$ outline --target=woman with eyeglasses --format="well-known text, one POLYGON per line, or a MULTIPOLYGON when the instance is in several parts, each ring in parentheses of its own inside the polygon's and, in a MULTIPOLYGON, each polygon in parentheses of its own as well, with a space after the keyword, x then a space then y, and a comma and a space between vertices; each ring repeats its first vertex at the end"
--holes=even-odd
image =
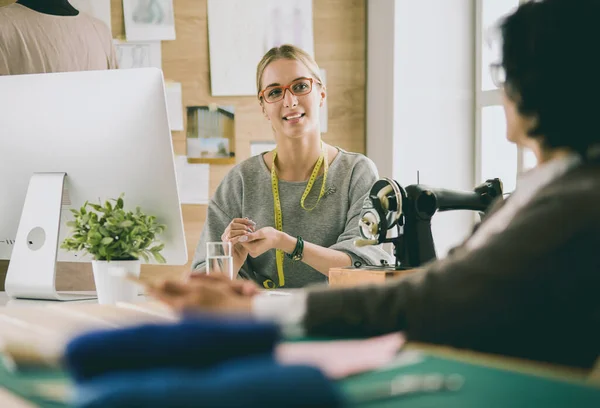
POLYGON ((206 243, 214 241, 231 242, 233 250, 233 275, 254 281, 264 288, 295 288, 326 281, 329 269, 333 267, 380 264, 381 260, 392 262, 391 257, 378 246, 356 248, 352 241, 359 237, 358 220, 364 199, 378 176, 375 165, 363 155, 349 152, 322 142, 319 114, 326 97, 326 88, 317 65, 311 56, 299 48, 289 45, 270 49, 259 63, 257 69, 258 100, 264 116, 270 123, 277 146, 275 150, 248 159, 231 170, 221 183, 209 204, 207 217, 192 265, 195 271, 204 271, 206 267, 206 243))
POLYGON ((231 282, 204 277, 187 286, 169 281, 152 291, 154 295, 179 309, 192 309, 249 312, 262 319, 273 319, 288 328, 314 336, 372 335, 401 330, 412 341, 436 343, 564 365, 591 368, 600 354, 600 145, 600 129, 597 118, 600 106, 597 56, 593 51, 600 42, 600 31, 596 21, 600 13, 600 0, 543 0, 521 4, 516 11, 501 21, 502 58, 499 66, 495 66, 494 80, 502 87, 508 139, 518 145, 532 148, 539 164, 521 179, 514 193, 506 201, 498 202, 471 237, 460 247, 444 259, 429 264, 421 271, 381 286, 335 289, 315 289, 279 298, 255 296, 257 289, 243 282, 231 282))

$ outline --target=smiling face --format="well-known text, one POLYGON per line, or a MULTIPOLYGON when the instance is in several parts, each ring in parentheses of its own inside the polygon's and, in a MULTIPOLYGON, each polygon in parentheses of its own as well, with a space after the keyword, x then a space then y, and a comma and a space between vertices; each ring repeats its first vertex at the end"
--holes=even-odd
MULTIPOLYGON (((297 94, 302 94, 306 88, 308 79, 312 79, 312 91, 302 95, 295 95, 285 88, 283 99, 269 104, 262 97, 261 104, 264 115, 271 123, 276 135, 291 138, 299 138, 314 132, 319 133, 319 109, 322 105, 326 96, 324 87, 314 77, 309 68, 300 61, 291 59, 280 59, 270 63, 264 70, 261 81, 263 90, 268 88, 264 95, 275 86, 289 86, 297 94)), ((274 93, 281 91, 276 89, 274 93)))

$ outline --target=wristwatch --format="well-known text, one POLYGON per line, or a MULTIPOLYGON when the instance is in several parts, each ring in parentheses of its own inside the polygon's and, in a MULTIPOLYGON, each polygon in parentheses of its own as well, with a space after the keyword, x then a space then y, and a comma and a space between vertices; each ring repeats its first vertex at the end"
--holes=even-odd
POLYGON ((304 242, 302 238, 303 237, 297 236, 297 242, 294 250, 291 254, 287 254, 289 258, 290 258, 295 261, 301 261, 303 258, 303 254, 304 242))

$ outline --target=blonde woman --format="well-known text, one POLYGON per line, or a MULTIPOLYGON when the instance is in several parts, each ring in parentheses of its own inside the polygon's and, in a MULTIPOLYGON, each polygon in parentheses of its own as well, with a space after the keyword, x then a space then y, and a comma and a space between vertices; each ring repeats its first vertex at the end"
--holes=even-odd
POLYGON ((361 154, 347 152, 323 142, 321 137, 319 113, 326 97, 326 88, 317 65, 311 56, 299 48, 289 45, 270 49, 257 66, 257 97, 264 116, 270 123, 277 146, 275 150, 251 158, 239 164, 226 175, 209 204, 206 222, 192 264, 195 271, 204 271, 206 264, 206 241, 231 241, 234 254, 234 275, 251 280, 266 288, 295 288, 326 281, 330 268, 351 266, 357 263, 362 265, 381 264, 382 260, 392 262, 390 255, 378 247, 355 248, 353 241, 359 236, 358 221, 363 201, 378 176, 373 162, 361 154))

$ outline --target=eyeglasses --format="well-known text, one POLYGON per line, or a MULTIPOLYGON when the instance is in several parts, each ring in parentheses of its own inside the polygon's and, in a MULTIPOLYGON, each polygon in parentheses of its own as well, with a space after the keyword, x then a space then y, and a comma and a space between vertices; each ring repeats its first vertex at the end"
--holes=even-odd
POLYGON ((506 82, 506 72, 504 68, 501 63, 492 63, 489 67, 492 81, 497 88, 503 88, 506 82))
POLYGON ((300 96, 308 94, 312 91, 313 82, 321 83, 311 78, 300 78, 285 86, 269 86, 259 93, 259 99, 261 98, 268 103, 274 103, 283 99, 285 95, 285 91, 288 90, 295 96, 300 96))

